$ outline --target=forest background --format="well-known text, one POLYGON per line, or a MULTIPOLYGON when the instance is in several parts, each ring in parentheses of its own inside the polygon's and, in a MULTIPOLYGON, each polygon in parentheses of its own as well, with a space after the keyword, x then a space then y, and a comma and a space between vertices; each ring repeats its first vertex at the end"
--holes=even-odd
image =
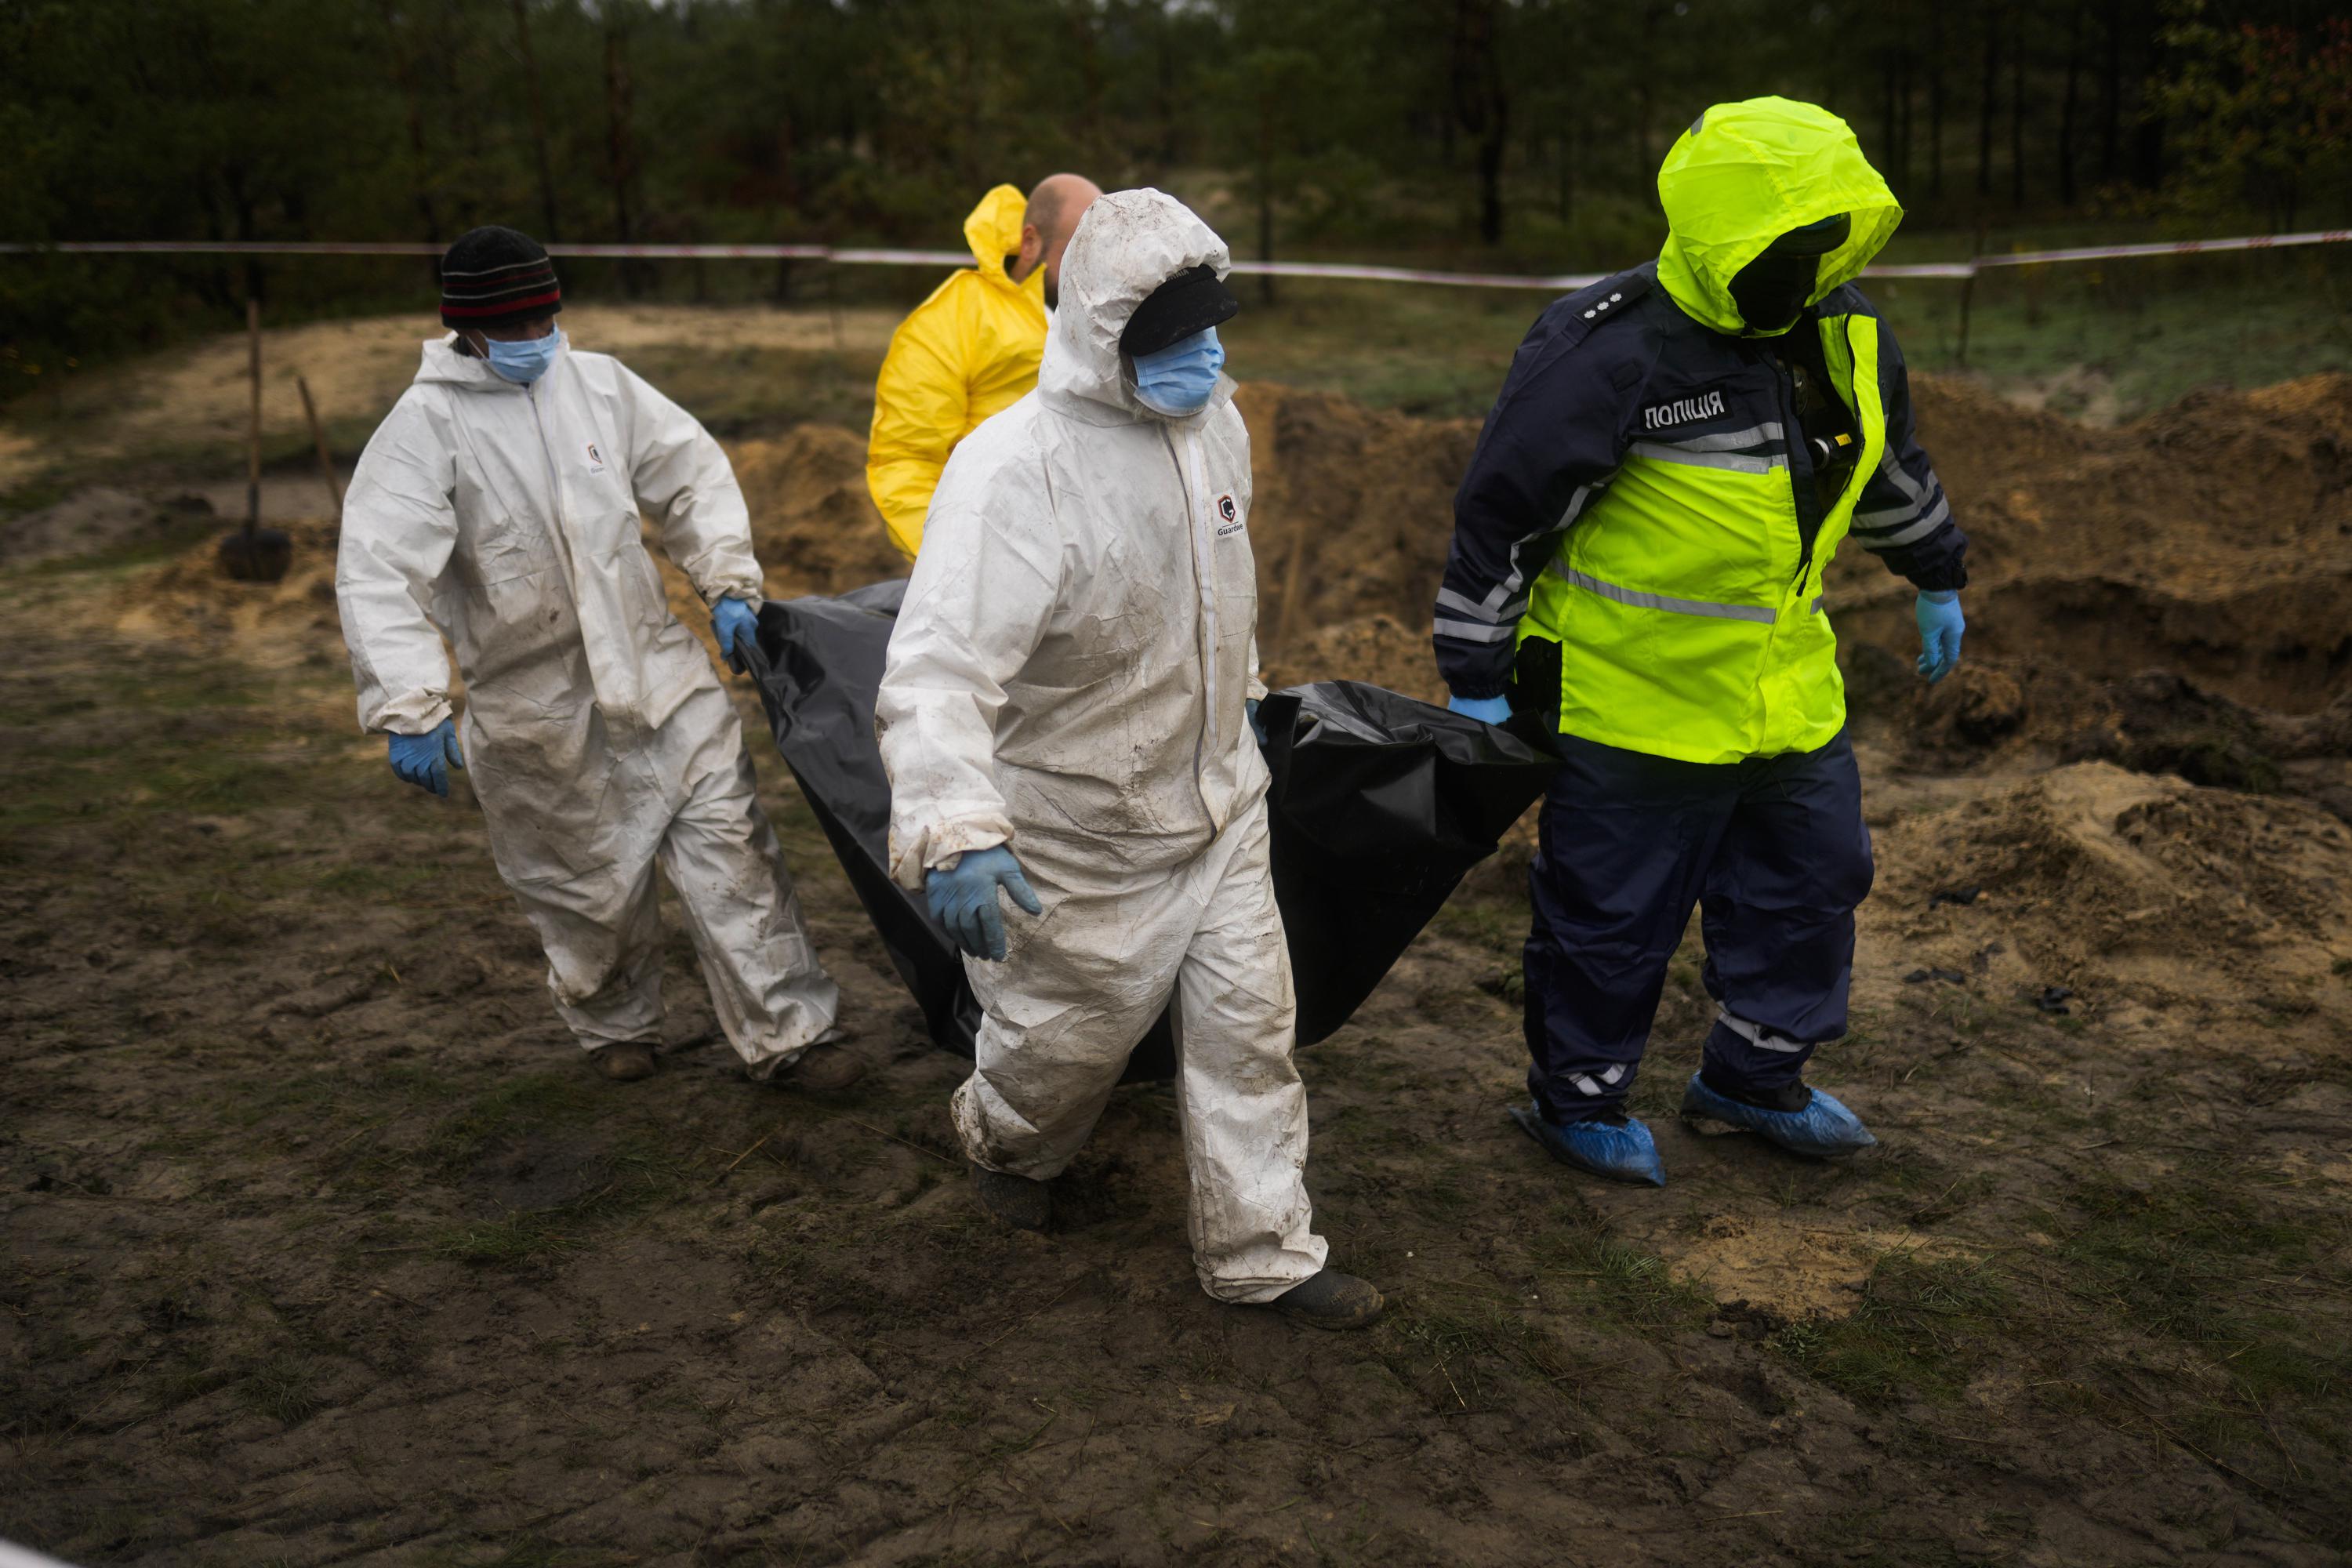
MULTIPOLYGON (((1614 269, 1655 251, 1654 169, 1677 133, 1707 103, 1769 90, 1818 100, 1847 117, 1911 214, 1896 258, 1958 256, 1990 244, 2342 226, 2352 213, 2352 18, 2310 0, 1822 1, 1808 7, 1729 0, 6 0, 0 4, 0 139, 13 167, 0 185, 0 240, 446 240, 478 222, 510 222, 551 241, 806 241, 958 248, 961 217, 987 185, 1076 167, 1110 186, 1159 184, 1222 223, 1239 254, 1299 259, 1333 256, 1544 272, 1614 269)), ((425 261, 38 257, 0 262, 0 400, 118 354, 236 323, 250 293, 279 321, 415 305, 425 261)), ((931 274, 773 264, 567 263, 574 292, 699 300, 919 298, 931 274)))

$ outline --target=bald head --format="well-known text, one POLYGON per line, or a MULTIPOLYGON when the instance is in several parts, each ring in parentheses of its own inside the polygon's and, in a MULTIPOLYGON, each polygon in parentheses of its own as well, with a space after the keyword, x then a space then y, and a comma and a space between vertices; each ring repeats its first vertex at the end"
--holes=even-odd
POLYGON ((1042 266, 1045 271, 1044 290, 1048 308, 1057 305, 1059 271, 1062 256, 1086 208, 1103 193, 1093 182, 1076 174, 1060 173, 1047 176, 1029 193, 1024 215, 1021 247, 1012 276, 1017 283, 1042 266))

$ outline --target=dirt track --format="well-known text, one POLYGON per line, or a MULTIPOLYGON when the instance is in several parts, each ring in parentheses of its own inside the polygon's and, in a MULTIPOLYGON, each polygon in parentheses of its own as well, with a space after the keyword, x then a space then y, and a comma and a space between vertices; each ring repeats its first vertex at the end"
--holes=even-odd
MULTIPOLYGON (((1881 867, 1857 958, 1856 1029, 1816 1074, 1866 1114, 1885 1147, 1840 1169, 1684 1130, 1670 1112, 1708 1014, 1693 943, 1678 960, 1636 1105, 1656 1127, 1674 1184, 1654 1194, 1564 1178, 1500 1116, 1523 1069, 1515 1007, 1523 844, 1482 868, 1351 1026, 1307 1058, 1317 1137, 1309 1180, 1337 1258, 1393 1290, 1391 1321, 1367 1337, 1325 1337, 1207 1302, 1190 1279, 1168 1094, 1123 1090, 1062 1194, 1066 1222, 1045 1239, 992 1231, 963 1201, 943 1108, 957 1066, 930 1049, 780 765, 762 783, 877 1076, 845 1104, 814 1107, 732 1080, 682 937, 672 942, 670 1070, 627 1089, 591 1081, 547 1008, 534 944, 492 874, 474 812, 394 787, 351 718, 318 532, 280 589, 227 588, 201 557, 16 578, 5 589, 6 891, 2 894, 0 1430, 11 1445, 0 1531, 85 1563, 1070 1562, 2333 1563, 2351 1551, 2352 834, 2340 804, 2352 605, 2352 392, 2341 379, 2210 399, 2107 433, 2000 409, 1961 386, 1921 385, 1924 426, 1979 552, 1965 679, 1924 698, 1904 678, 1908 609, 1874 563, 1849 560, 1834 581, 1881 867)), ((1282 679, 1348 675, 1427 692, 1424 603, 1470 430, 1253 387, 1270 657, 1282 679)), ((815 426, 736 450, 777 592, 846 587, 892 567, 859 482, 856 434, 815 426)))

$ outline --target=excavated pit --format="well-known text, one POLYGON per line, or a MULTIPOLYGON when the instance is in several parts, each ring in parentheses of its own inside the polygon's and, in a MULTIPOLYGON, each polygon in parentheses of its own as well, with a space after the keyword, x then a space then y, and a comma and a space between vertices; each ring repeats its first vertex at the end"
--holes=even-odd
MULTIPOLYGON (((2250 893, 2245 915, 2208 898, 2286 859, 2329 866, 2352 803, 2352 378, 2330 374, 2248 393, 2201 393, 2128 426, 2100 430, 2005 405, 1968 383, 1922 376, 1914 384, 1922 433, 1972 541, 1968 658, 1958 674, 1931 690, 1916 680, 1909 588, 1857 549, 1843 552, 1830 579, 1856 736, 1885 776, 1941 781, 1957 794, 1930 833, 1905 824, 1881 835, 1882 891, 1932 862, 1936 877, 1998 888, 2014 910, 2052 909, 2049 941, 2018 942, 2038 973, 2085 974, 2141 936, 2163 944, 2206 933, 2197 963, 2224 984, 2241 929, 2269 931, 2268 954, 2301 974, 2333 960, 2326 929, 2352 930, 2352 868, 2295 876, 2291 912, 2250 893), (2021 854, 2025 844, 2098 843, 2144 845, 2158 796, 2167 872, 2203 890, 2190 908, 2145 900, 2110 920, 2084 910, 2113 855, 2021 854)), ((1450 530, 1452 494, 1478 436, 1475 421, 1423 421, 1311 392, 1254 384, 1239 398, 1253 434, 1262 647, 1273 685, 1346 677, 1442 701, 1425 627, 1450 530)), ((865 489, 863 437, 844 427, 813 425, 730 447, 773 594, 835 593, 904 571, 865 489)), ((298 526, 296 571, 274 586, 227 584, 203 546, 163 566, 126 615, 126 628, 177 637, 278 665, 341 658, 332 590, 332 530, 298 526)), ((1501 856, 1473 876, 1473 891, 1515 887, 1533 837, 1524 821, 1501 856)), ((664 564, 675 608, 699 633, 708 617, 683 575, 664 564)))

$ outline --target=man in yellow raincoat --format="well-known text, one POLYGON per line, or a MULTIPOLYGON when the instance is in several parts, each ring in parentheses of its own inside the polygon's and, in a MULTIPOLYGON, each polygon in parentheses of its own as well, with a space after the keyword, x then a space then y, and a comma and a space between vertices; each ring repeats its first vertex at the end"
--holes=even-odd
POLYGON ((1050 312, 1056 303, 1061 258, 1081 216, 1101 191, 1092 182, 1074 174, 1047 176, 1025 197, 1010 184, 988 192, 964 222, 964 233, 976 266, 951 275, 896 330, 878 378, 867 461, 867 483, 893 542, 910 561, 917 553, 931 497, 950 451, 982 421, 1026 395, 1036 384, 1050 312))

